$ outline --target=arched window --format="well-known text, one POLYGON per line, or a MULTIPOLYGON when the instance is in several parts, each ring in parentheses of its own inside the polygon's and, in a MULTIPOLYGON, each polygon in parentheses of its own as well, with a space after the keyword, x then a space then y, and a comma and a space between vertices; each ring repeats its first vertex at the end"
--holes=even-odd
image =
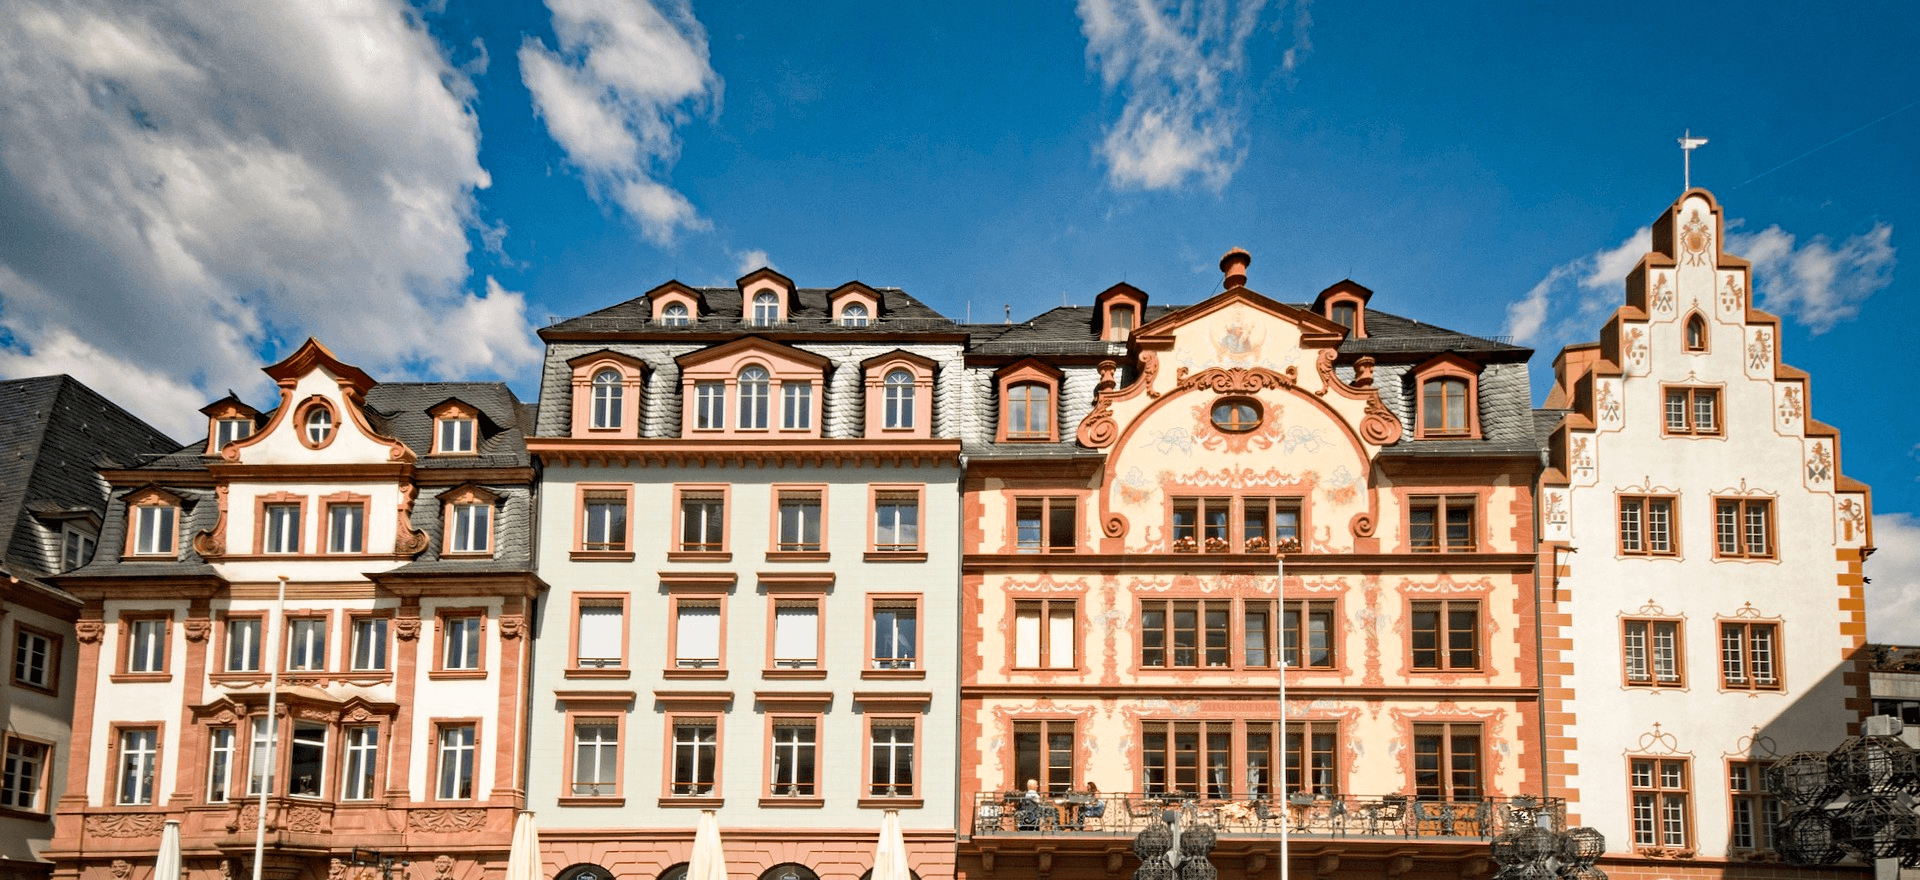
POLYGON ((1030 382, 1013 385, 1007 392, 1007 438, 1012 439, 1049 439, 1051 435, 1052 405, 1050 387, 1042 383, 1030 382))
POLYGON ((914 378, 908 370, 898 368, 888 373, 884 380, 885 427, 892 429, 911 429, 914 425, 914 378))
POLYGON ((1134 328, 1136 320, 1136 314, 1134 306, 1127 304, 1116 304, 1108 308, 1108 326, 1107 339, 1117 341, 1127 339, 1134 328))
POLYGON ((308 411, 304 426, 307 443, 312 446, 320 446, 328 441, 334 429, 333 412, 325 406, 314 406, 308 411))
POLYGON ((1469 432, 1467 405, 1468 382, 1464 379, 1453 377, 1441 377, 1428 380, 1422 385, 1422 432, 1427 435, 1448 434, 1465 434, 1469 432))
POLYGON ((1260 408, 1255 401, 1244 398, 1229 398, 1216 402, 1211 412, 1211 420, 1214 426, 1223 432, 1238 433, 1250 431, 1257 427, 1260 421, 1260 408))
POLYGON ((752 302, 752 314, 751 323, 758 326, 771 326, 779 321, 779 308, 777 295, 771 292, 764 291, 755 295, 752 302))
POLYGON ((595 373, 592 379, 592 392, 591 427, 597 429, 619 429, 622 422, 622 405, 624 390, 620 373, 613 369, 605 369, 595 373))
POLYGON ((1351 331, 1355 326, 1355 320, 1357 308, 1354 303, 1345 301, 1332 304, 1329 311, 1330 319, 1351 331))
POLYGON ((866 327, 869 323, 869 313, 867 307, 861 303, 848 303, 842 308, 840 324, 846 327, 866 327))
POLYGON ((760 875, 760 880, 819 880, 818 875, 804 866, 792 863, 787 863, 772 867, 760 875))
POLYGON ((768 425, 768 420, 770 377, 768 371, 758 366, 751 366, 741 372, 738 379, 739 399, 739 429, 765 429, 768 425))
POLYGON ((1694 314, 1688 320, 1685 327, 1685 346, 1687 351, 1694 352, 1699 352, 1707 350, 1707 338, 1705 321, 1700 315, 1694 314))
POLYGON ((675 302, 665 305, 661 310, 659 323, 664 326, 677 327, 683 327, 688 325, 690 321, 689 310, 684 303, 675 302))

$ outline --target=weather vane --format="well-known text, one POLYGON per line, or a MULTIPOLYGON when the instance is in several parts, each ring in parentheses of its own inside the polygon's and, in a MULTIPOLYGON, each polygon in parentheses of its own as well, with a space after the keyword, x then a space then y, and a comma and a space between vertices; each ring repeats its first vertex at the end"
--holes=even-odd
POLYGON ((1690 189, 1690 160, 1692 151, 1699 147, 1708 143, 1708 139, 1691 136, 1689 128, 1678 141, 1683 151, 1684 189, 1690 189))

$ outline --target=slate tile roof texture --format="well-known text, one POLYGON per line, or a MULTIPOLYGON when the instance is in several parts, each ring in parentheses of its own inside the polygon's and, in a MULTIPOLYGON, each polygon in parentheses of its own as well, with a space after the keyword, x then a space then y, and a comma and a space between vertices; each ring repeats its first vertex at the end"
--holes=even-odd
POLYGON ((755 326, 743 319, 741 291, 731 287, 696 288, 706 303, 701 315, 686 327, 667 327, 653 324, 651 300, 643 295, 582 316, 559 320, 540 331, 544 340, 551 335, 574 333, 614 333, 644 331, 650 333, 694 335, 703 333, 795 329, 853 337, 879 335, 905 330, 955 329, 955 322, 898 288, 875 288, 881 299, 878 313, 866 327, 843 327, 834 322, 829 301, 830 288, 795 288, 796 305, 788 312, 788 322, 770 327, 755 326))

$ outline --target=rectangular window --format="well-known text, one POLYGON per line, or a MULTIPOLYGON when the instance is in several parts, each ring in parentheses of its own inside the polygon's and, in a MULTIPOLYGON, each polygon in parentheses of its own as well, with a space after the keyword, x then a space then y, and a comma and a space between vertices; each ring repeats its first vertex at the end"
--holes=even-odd
POLYGON ((289 752, 289 796, 317 798, 323 796, 323 783, 326 766, 327 726, 319 723, 296 721, 293 725, 292 743, 289 752))
POLYGON ((15 683, 36 689, 48 691, 53 690, 56 682, 55 676, 59 663, 59 640, 46 633, 16 623, 12 678, 15 683))
POLYGON ((871 770, 868 795, 875 797, 913 797, 916 792, 914 773, 914 748, 915 730, 913 720, 873 718, 870 727, 871 770))
POLYGON ((1222 553, 1231 551, 1229 518, 1234 500, 1227 498, 1198 498, 1188 497, 1172 499, 1172 525, 1173 549, 1177 552, 1197 552, 1222 553))
POLYGON ((342 798, 348 800, 368 800, 375 796, 375 779, 378 766, 379 732, 376 726, 353 726, 345 728, 345 755, 342 784, 342 798))
POLYGON ((442 800, 469 800, 474 796, 476 759, 476 727, 471 724, 453 724, 439 727, 437 739, 437 771, 436 798, 442 800))
POLYGON ((1075 626, 1076 604, 1074 600, 1049 599, 1045 600, 1021 600, 1015 602, 1015 666, 1022 668, 1072 668, 1076 666, 1075 649, 1076 645, 1075 626))
POLYGON ((212 803, 224 803, 230 800, 236 753, 236 730, 230 727, 217 727, 209 730, 209 768, 207 786, 207 802, 212 803))
POLYGON ((44 792, 50 749, 46 744, 8 736, 5 743, 4 766, 0 768, 0 808, 37 812, 44 811, 44 792))
POLYGON ((1714 435, 1721 433, 1717 389, 1692 387, 1671 387, 1664 390, 1665 429, 1668 434, 1714 435))
POLYGON ((385 671, 388 667, 388 617, 354 617, 350 623, 351 646, 351 669, 355 671, 385 671))
POLYGON ((175 545, 177 508, 169 505, 144 505, 136 508, 134 553, 141 555, 172 555, 175 551, 175 545))
POLYGON ((1675 552, 1672 529, 1675 499, 1668 497, 1622 496, 1619 500, 1619 541, 1621 553, 1629 555, 1671 555, 1675 552))
POLYGON ((150 617, 129 619, 126 626, 127 644, 126 672, 131 673, 164 673, 167 669, 167 648, 169 621, 165 618, 150 617))
POLYGON ((327 506, 328 528, 327 552, 337 554, 360 553, 364 551, 365 507, 364 503, 335 503, 327 506))
POLYGON ((268 794, 272 794, 275 770, 269 753, 273 746, 270 729, 266 717, 256 717, 251 720, 248 786, 247 795, 254 796, 259 795, 264 787, 268 794))
POLYGON ((725 388, 722 382, 697 382, 695 386, 695 428, 703 430, 721 430, 725 424, 725 388))
POLYGON ((777 549, 782 552, 816 552, 822 548, 821 530, 822 498, 820 491, 780 490, 778 498, 778 526, 777 549))
POLYGON ((1171 792, 1199 792, 1206 798, 1227 799, 1233 797, 1232 764, 1232 722, 1150 722, 1143 725, 1142 750, 1142 791, 1149 794, 1161 794, 1171 792))
POLYGON ((1014 725, 1014 789, 1024 789, 1026 780, 1038 780, 1041 791, 1051 795, 1063 795, 1076 787, 1074 774, 1076 747, 1075 726, 1072 720, 1017 721, 1014 725))
POLYGON ((672 747, 671 794, 676 796, 701 797, 712 795, 717 775, 717 717, 677 717, 672 722, 672 747))
POLYGON ((252 420, 247 418, 236 418, 234 419, 221 419, 216 422, 216 435, 215 450, 222 449, 228 445, 251 435, 253 424, 252 420))
POLYGON ((1292 668, 1333 668, 1335 664, 1334 648, 1335 634, 1335 603, 1331 600, 1287 600, 1285 604, 1282 629, 1285 666, 1292 668))
POLYGON ((584 495, 583 549, 590 551, 621 551, 627 549, 627 496, 623 493, 589 492, 584 495))
POLYGON ((1442 801, 1469 801, 1481 797, 1481 728, 1479 724, 1439 723, 1414 724, 1414 770, 1416 797, 1421 800, 1442 801))
POLYGON ((811 599, 776 600, 775 607, 773 650, 773 666, 784 669, 811 669, 819 667, 820 649, 819 629, 820 623, 818 600, 811 599))
POLYGON ((1689 844, 1690 789, 1687 762, 1681 759, 1632 758, 1630 764, 1633 841, 1635 847, 1687 848, 1689 844))
POLYGON ((1297 498, 1248 498, 1241 501, 1241 550, 1248 553, 1283 552, 1299 552, 1301 548, 1301 500, 1297 498))
POLYGON ((916 492, 883 492, 875 494, 874 551, 879 552, 916 552, 920 546, 918 538, 919 496, 916 492))
POLYGON ((474 448, 474 436, 475 420, 467 418, 448 418, 439 420, 439 437, 438 450, 443 453, 471 453, 474 448))
POLYGON ((1778 690, 1782 686, 1776 667, 1778 627, 1774 623, 1733 623, 1723 622, 1721 626, 1722 684, 1724 688, 1739 690, 1778 690))
POLYGON ((582 668, 618 668, 624 666, 625 628, 624 601, 618 598, 581 599, 578 608, 575 666, 582 668))
POLYGON ((1230 636, 1231 602, 1227 600, 1202 601, 1194 600, 1147 600, 1142 603, 1141 663, 1143 667, 1181 668, 1230 666, 1230 636))
POLYGON ((807 430, 811 429, 812 387, 811 383, 782 382, 782 428, 789 430, 807 430))
POLYGON ((1630 620, 1623 621, 1623 652, 1626 681, 1629 686, 1654 687, 1680 687, 1684 685, 1682 671, 1684 667, 1681 641, 1680 622, 1671 620, 1630 620))
POLYGON ((917 604, 912 602, 879 601, 872 606, 873 630, 873 646, 872 669, 915 669, 917 661, 917 604))
POLYGON ((680 497, 681 537, 679 549, 685 552, 715 552, 724 550, 725 508, 724 494, 714 491, 686 491, 680 497))
POLYGON ((61 572, 71 571, 81 567, 91 560, 96 546, 95 535, 68 526, 62 532, 62 559, 61 572))
POLYGON ((1029 498, 1016 501, 1016 550, 1021 553, 1050 553, 1073 552, 1077 545, 1076 502, 1074 498, 1029 498))
POLYGON ((1715 499, 1715 555, 1719 557, 1740 558, 1769 558, 1773 557, 1772 540, 1772 507, 1769 499, 1715 499))
POLYGON ((263 552, 281 554, 300 553, 301 523, 301 506, 297 504, 266 504, 263 509, 264 530, 263 537, 263 552))
POLYGON ((811 797, 815 796, 816 746, 816 724, 810 720, 781 719, 773 723, 771 795, 777 797, 811 797))
POLYGON ((482 620, 481 616, 463 615, 443 618, 441 622, 443 645, 443 670, 481 670, 482 644, 482 620))
POLYGON ((1476 530, 1475 526, 1477 499, 1470 496, 1417 496, 1409 499, 1409 537, 1411 548, 1417 552, 1470 552, 1476 548, 1476 530))
POLYGON ((315 671, 326 669, 328 622, 327 618, 293 618, 288 621, 286 670, 315 671))
POLYGON ((1410 605, 1411 617, 1410 639, 1412 654, 1412 668, 1417 671, 1454 671, 1479 669, 1479 602, 1474 600, 1415 601, 1410 605))
POLYGON ((1779 803, 1768 784, 1766 772, 1769 764, 1765 762, 1735 761, 1729 763, 1729 792, 1731 796, 1731 824, 1729 845, 1731 849, 1747 851, 1770 851, 1774 849, 1773 827, 1780 818, 1779 803))
POLYGON ((1286 755, 1286 791, 1330 795, 1336 793, 1338 776, 1338 731, 1336 722, 1324 721, 1320 722, 1291 722, 1286 725, 1285 751, 1286 755))
POLYGON ((682 601, 677 602, 675 638, 675 666, 679 668, 719 668, 721 653, 721 609, 718 601, 682 601))
POLYGON ((492 505, 484 503, 452 504, 449 551, 456 553, 490 553, 490 536, 492 505))
POLYGON ((158 728, 120 728, 117 739, 118 755, 116 777, 116 803, 123 805, 149 805, 154 803, 159 752, 158 728))
POLYGON ((1243 664, 1249 668, 1271 668, 1275 662, 1275 627, 1274 606, 1272 602, 1248 600, 1243 608, 1243 664))
POLYGON ((574 719, 571 794, 576 797, 614 797, 619 795, 619 727, 617 719, 608 717, 584 717, 574 719))
POLYGON ((226 671, 240 673, 261 671, 263 619, 256 617, 231 617, 226 621, 226 671))

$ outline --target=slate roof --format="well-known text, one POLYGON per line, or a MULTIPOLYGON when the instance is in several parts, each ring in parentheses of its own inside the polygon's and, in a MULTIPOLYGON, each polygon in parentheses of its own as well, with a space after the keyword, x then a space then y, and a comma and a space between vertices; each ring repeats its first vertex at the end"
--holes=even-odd
POLYGON ((1563 409, 1536 409, 1533 414, 1535 434, 1543 466, 1547 464, 1550 456, 1550 437, 1562 419, 1572 411, 1563 409))
POLYGON ((829 298, 830 288, 796 288, 786 323, 770 327, 751 325, 743 319, 741 290, 731 287, 696 288, 706 303, 699 317, 683 328, 653 324, 651 300, 643 295, 585 315, 555 322, 539 332, 544 340, 554 334, 583 333, 642 332, 674 335, 805 330, 833 335, 857 336, 895 333, 905 330, 954 330, 955 322, 898 288, 875 288, 880 300, 878 311, 866 327, 842 327, 833 320, 829 298))
MULTIPOLYGON (((968 354, 1043 355, 1106 355, 1125 350, 1124 345, 1099 339, 1097 329, 1098 310, 1091 306, 1063 306, 1051 309, 1024 322, 1008 324, 984 324, 964 325, 970 336, 968 354)), ((1142 325, 1185 307, 1148 305, 1143 311, 1142 325)))

